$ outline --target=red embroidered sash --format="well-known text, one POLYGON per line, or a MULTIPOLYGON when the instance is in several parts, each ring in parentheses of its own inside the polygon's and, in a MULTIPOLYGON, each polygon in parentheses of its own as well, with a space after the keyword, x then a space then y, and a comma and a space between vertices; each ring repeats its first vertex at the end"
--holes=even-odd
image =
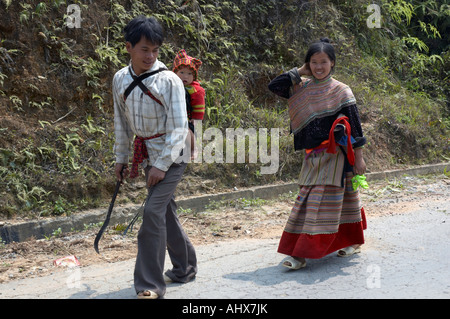
POLYGON ((145 142, 147 140, 153 139, 161 136, 165 135, 164 133, 162 134, 157 134, 153 136, 144 138, 142 137, 136 136, 134 142, 134 151, 132 163, 132 166, 130 174, 130 178, 134 178, 138 176, 139 175, 138 166, 149 156, 145 142))

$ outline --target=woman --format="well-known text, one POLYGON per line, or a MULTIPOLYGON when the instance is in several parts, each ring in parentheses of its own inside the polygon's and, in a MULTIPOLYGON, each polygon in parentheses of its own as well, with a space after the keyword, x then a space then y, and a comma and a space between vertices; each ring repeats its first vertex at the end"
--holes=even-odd
POLYGON ((288 99, 291 128, 294 135, 295 150, 306 150, 299 179, 300 191, 280 240, 278 252, 289 256, 283 260, 283 266, 292 269, 299 269, 306 266, 306 258, 318 259, 338 250, 338 256, 349 256, 360 251, 360 247, 364 242, 363 231, 366 227, 364 211, 360 204, 358 190, 353 190, 351 179, 354 174, 364 174, 366 167, 362 152, 365 141, 362 130, 355 98, 350 88, 332 77, 336 60, 334 48, 326 38, 311 45, 306 55, 305 64, 279 76, 270 82, 269 88, 273 93, 288 99), (301 78, 308 75, 311 79, 301 78))

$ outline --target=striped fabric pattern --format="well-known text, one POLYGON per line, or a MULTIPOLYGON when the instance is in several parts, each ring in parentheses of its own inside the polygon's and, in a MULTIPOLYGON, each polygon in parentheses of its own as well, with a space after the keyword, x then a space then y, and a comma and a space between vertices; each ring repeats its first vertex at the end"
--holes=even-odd
POLYGON ((345 156, 338 147, 336 154, 327 153, 325 149, 318 153, 312 152, 305 157, 299 177, 299 185, 332 185, 342 187, 342 178, 345 156))
POLYGON ((202 63, 200 60, 194 57, 189 56, 184 49, 183 49, 179 51, 175 57, 173 64, 173 72, 175 72, 176 73, 179 68, 183 66, 187 66, 187 67, 191 68, 194 73, 194 80, 197 80, 198 76, 198 71, 202 63))
POLYGON ((201 86, 199 82, 195 81, 194 81, 189 85, 185 86, 186 90, 187 90, 190 96, 190 100, 192 108, 192 113, 187 115, 190 115, 189 119, 199 120, 203 120, 205 111, 205 91, 201 86))
POLYGON ((345 187, 339 187, 327 185, 303 186, 300 188, 299 193, 286 225, 284 231, 289 233, 300 234, 300 233, 312 235, 338 233, 339 225, 344 224, 361 222, 361 205, 358 190, 354 191, 351 183, 352 173, 347 173, 345 180, 345 187))
POLYGON ((288 101, 292 132, 296 134, 313 120, 319 118, 334 114, 346 106, 356 103, 356 100, 349 86, 332 78, 331 76, 319 81, 317 80, 305 79, 299 84, 294 85, 293 94, 288 101))

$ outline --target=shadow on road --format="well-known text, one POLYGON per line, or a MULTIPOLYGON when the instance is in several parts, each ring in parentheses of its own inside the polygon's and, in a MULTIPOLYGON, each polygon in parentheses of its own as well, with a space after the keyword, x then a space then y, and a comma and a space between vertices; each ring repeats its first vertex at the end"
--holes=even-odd
POLYGON ((290 270, 282 266, 280 261, 279 265, 267 267, 248 272, 233 273, 224 275, 223 278, 234 280, 252 282, 260 286, 271 286, 290 281, 294 281, 300 284, 307 285, 312 285, 329 280, 331 278, 348 276, 352 274, 344 269, 351 267, 358 263, 359 256, 357 255, 346 258, 342 258, 336 257, 336 252, 320 259, 308 259, 306 268, 296 270, 290 270))

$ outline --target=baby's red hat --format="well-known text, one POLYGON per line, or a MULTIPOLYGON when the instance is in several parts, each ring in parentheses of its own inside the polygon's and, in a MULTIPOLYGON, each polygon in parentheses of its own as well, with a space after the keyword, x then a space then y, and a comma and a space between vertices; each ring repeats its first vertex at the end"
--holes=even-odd
POLYGON ((182 48, 177 54, 174 60, 173 67, 173 72, 177 72, 179 68, 184 67, 182 66, 191 68, 194 72, 194 80, 197 80, 198 74, 198 70, 202 64, 202 62, 198 59, 187 55, 186 51, 182 48))

